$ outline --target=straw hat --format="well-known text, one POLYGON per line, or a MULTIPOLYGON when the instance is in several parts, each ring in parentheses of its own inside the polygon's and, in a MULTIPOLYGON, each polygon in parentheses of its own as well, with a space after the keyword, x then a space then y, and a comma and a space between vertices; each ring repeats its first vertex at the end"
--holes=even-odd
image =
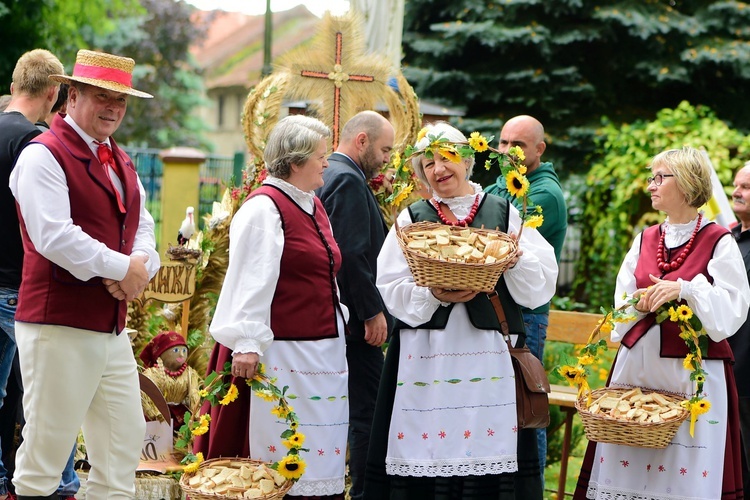
POLYGON ((132 59, 100 52, 85 50, 78 50, 77 57, 72 76, 60 75, 50 75, 51 80, 61 83, 79 82, 90 85, 143 98, 152 98, 152 95, 132 88, 132 72, 136 62, 132 59))

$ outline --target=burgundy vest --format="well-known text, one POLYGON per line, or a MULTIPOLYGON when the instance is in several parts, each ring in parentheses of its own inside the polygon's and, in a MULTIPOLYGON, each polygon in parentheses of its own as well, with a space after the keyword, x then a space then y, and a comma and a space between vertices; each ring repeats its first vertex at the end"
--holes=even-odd
MULTIPOLYGON (((689 281, 699 274, 703 274, 709 282, 713 284, 713 279, 706 268, 713 255, 719 239, 730 234, 729 231, 715 223, 711 223, 699 230, 694 240, 692 250, 677 270, 664 273, 658 268, 656 259, 658 245, 661 235, 661 225, 648 227, 642 234, 639 259, 634 272, 637 288, 645 288, 653 284, 649 277, 649 273, 667 280, 675 281, 679 278, 689 281)), ((660 356, 670 358, 683 358, 689 351, 683 339, 679 338, 680 329, 676 322, 666 320, 660 324, 661 336, 661 347, 660 356)), ((655 313, 649 313, 631 328, 622 339, 622 344, 630 348, 652 327, 656 320, 655 313)), ((709 339, 708 353, 702 353, 705 359, 722 359, 733 360, 733 355, 727 340, 715 342, 709 339)), ((670 250, 673 258, 680 253, 684 245, 670 250)))
POLYGON ((337 337, 336 311, 340 310, 335 278, 341 264, 341 253, 332 234, 328 217, 320 200, 314 197, 315 206, 313 215, 308 214, 281 190, 271 185, 264 185, 253 192, 250 197, 261 195, 269 196, 280 212, 284 239, 284 247, 281 258, 279 276, 271 307, 271 326, 275 340, 314 340, 337 337))
MULTIPOLYGON (((40 143, 47 147, 60 165, 66 177, 72 221, 92 238, 125 255, 130 255, 138 227, 141 205, 136 170, 128 156, 111 140, 113 155, 117 164, 124 191, 125 214, 120 214, 114 190, 101 164, 85 141, 58 115, 53 121, 51 129, 34 139, 31 143, 40 143)), ((85 281, 78 280, 64 268, 48 260, 38 253, 28 235, 24 221, 19 213, 25 255, 16 320, 24 322, 65 326, 107 333, 121 332, 125 325, 127 302, 114 299, 103 285, 101 276, 85 281)))

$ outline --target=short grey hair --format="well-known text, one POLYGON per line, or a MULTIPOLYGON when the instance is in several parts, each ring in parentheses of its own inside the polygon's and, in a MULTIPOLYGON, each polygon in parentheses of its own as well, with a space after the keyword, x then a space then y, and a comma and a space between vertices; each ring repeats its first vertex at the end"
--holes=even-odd
POLYGON ((316 153, 321 139, 330 137, 331 133, 329 128, 322 122, 314 118, 302 115, 290 115, 280 120, 271 131, 264 150, 264 160, 268 174, 281 179, 288 179, 291 174, 291 165, 302 165, 316 153))
POLYGON ((710 200, 712 196, 711 166, 707 154, 703 151, 687 146, 680 149, 672 149, 657 154, 653 159, 649 168, 653 169, 661 165, 668 167, 674 175, 678 187, 684 196, 689 206, 699 208, 710 200))
MULTIPOLYGON (((425 132, 423 137, 416 142, 414 146, 415 150, 423 149, 430 145, 430 141, 429 136, 445 138, 450 142, 458 143, 467 141, 466 136, 457 129, 448 123, 443 121, 426 124, 420 133, 425 132)), ((412 158, 412 166, 418 178, 428 186, 430 185, 425 175, 421 160, 426 156, 422 154, 412 158)), ((461 160, 467 164, 467 178, 471 177, 475 160, 476 159, 472 156, 461 160)))

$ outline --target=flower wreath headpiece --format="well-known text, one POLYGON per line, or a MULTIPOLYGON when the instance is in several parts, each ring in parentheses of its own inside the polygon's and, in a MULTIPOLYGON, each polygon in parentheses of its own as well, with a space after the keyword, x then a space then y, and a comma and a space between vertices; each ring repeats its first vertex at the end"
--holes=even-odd
MULTIPOLYGON (((517 146, 510 148, 506 154, 489 146, 489 142, 493 140, 493 137, 487 138, 476 132, 471 133, 467 141, 456 142, 444 137, 442 132, 435 135, 429 133, 427 128, 423 128, 419 133, 416 140, 417 144, 426 137, 429 142, 424 148, 417 148, 410 144, 405 148, 403 156, 399 158, 399 167, 396 172, 409 170, 408 164, 412 159, 421 155, 431 159, 439 154, 451 162, 457 164, 465 159, 489 150, 489 156, 485 162, 484 166, 486 170, 490 170, 493 164, 497 163, 506 182, 506 186, 512 197, 523 199, 523 209, 520 214, 524 227, 538 228, 543 222, 542 207, 534 204, 528 198, 529 182, 525 175, 527 167, 521 163, 525 158, 523 150, 517 146), (530 205, 534 206, 532 210, 526 209, 530 205)), ((394 182, 393 194, 386 200, 393 204, 398 204, 405 196, 402 191, 409 186, 401 186, 398 182, 394 182)))

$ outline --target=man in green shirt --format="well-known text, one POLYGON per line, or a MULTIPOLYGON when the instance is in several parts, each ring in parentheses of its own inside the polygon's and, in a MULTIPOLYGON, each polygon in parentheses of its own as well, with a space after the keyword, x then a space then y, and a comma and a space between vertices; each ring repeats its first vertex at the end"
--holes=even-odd
MULTIPOLYGON (((559 263, 567 228, 567 210, 560 182, 552 164, 548 162, 541 162, 541 157, 546 148, 543 125, 536 119, 525 114, 508 119, 501 130, 498 149, 503 152, 517 145, 524 151, 525 157, 523 163, 527 168, 526 175, 530 183, 528 197, 532 206, 537 205, 542 207, 543 223, 538 229, 542 236, 553 246, 556 258, 559 263)), ((549 316, 549 303, 532 310, 523 308, 523 314, 527 337, 526 342, 533 354, 543 362, 543 354, 549 316)), ((504 177, 500 175, 494 184, 490 185, 485 191, 508 199, 521 211, 522 201, 511 196, 507 189, 504 177)), ((546 461, 546 429, 538 429, 538 437, 540 464, 543 472, 546 461)))

